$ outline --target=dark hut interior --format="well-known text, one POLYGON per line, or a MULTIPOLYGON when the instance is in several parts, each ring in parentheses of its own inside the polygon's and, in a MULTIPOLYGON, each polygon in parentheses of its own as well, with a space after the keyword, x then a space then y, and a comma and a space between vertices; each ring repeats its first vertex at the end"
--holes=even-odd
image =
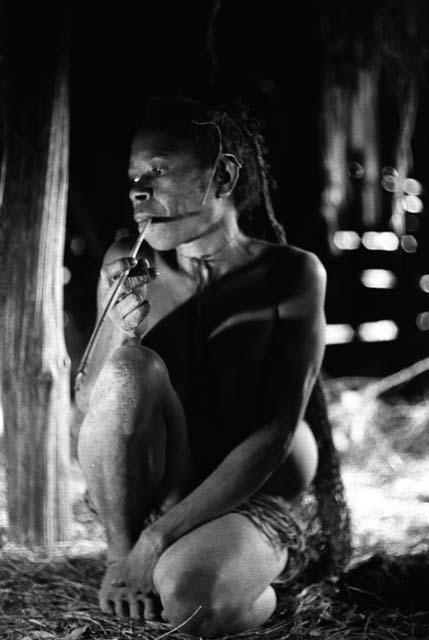
MULTIPOLYGON (((353 517, 354 558, 346 573, 332 580, 310 581, 280 593, 277 613, 258 633, 262 638, 379 640, 429 638, 428 588, 429 584, 428 515, 429 399, 429 220, 426 195, 429 184, 428 106, 429 8, 426 0, 318 1, 290 4, 190 0, 186 3, 78 3, 69 11, 55 4, 1 7, 0 39, 2 44, 0 97, 7 103, 8 66, 28 71, 28 101, 17 106, 30 119, 37 77, 52 52, 66 44, 70 95, 70 163, 64 262, 64 331, 73 376, 90 335, 95 317, 95 292, 102 256, 119 229, 134 229, 128 194, 127 166, 130 137, 146 99, 152 95, 183 95, 220 103, 243 98, 265 123, 273 185, 272 197, 276 213, 286 231, 288 242, 316 253, 328 270, 327 341, 323 370, 331 419, 353 517)), ((6 511, 4 457, 0 449, 0 635, 6 639, 162 638, 171 631, 168 626, 119 621, 98 613, 96 592, 105 558, 104 534, 82 500, 82 478, 73 459, 73 541, 48 551, 18 547, 10 538, 6 511)), ((263 209, 248 223, 257 236, 274 240, 263 209)), ((80 415, 74 406, 73 448, 80 415)), ((178 630, 171 637, 190 638, 178 630)), ((239 637, 257 638, 253 631, 239 637)))
MULTIPOLYGON (((428 219, 424 212, 403 211, 404 229, 392 228, 393 194, 382 186, 383 172, 396 164, 396 154, 406 113, 416 110, 408 131, 412 160, 407 175, 422 184, 423 198, 428 180, 427 69, 427 36, 421 3, 378 2, 354 4, 331 2, 308 2, 294 8, 293 14, 274 2, 262 7, 242 2, 188 3, 186 13, 178 4, 171 4, 166 15, 163 7, 137 5, 121 12, 113 6, 86 16, 73 16, 71 51, 71 175, 65 264, 71 271, 65 291, 70 349, 78 351, 89 331, 87 309, 93 305, 93 291, 100 257, 120 227, 133 225, 127 196, 126 167, 130 132, 145 99, 152 94, 182 94, 219 103, 242 97, 266 123, 272 176, 277 186, 272 195, 275 209, 286 230, 289 242, 317 253, 327 267, 330 280, 326 310, 329 324, 351 326, 353 337, 346 343, 332 341, 326 351, 325 368, 327 375, 386 375, 426 355, 426 292, 418 283, 428 271, 428 219), (336 91, 343 96, 342 117, 348 139, 342 152, 345 173, 341 179, 339 201, 330 207, 325 200, 336 151, 328 146, 336 116, 327 104, 336 91), (335 244, 334 231, 350 231, 359 234, 384 231, 407 236, 404 247, 393 240, 395 250, 369 249, 361 242, 354 250, 341 249, 335 244), (387 319, 395 323, 392 340, 362 339, 361 324, 387 319), (380 290, 375 283, 363 284, 363 271, 379 269, 392 273, 392 285, 380 290), (359 173, 366 153, 376 175, 366 182, 359 173), (361 128, 370 119, 374 124, 372 133, 361 128)), ((252 221, 257 233, 270 238, 263 212, 252 221)))

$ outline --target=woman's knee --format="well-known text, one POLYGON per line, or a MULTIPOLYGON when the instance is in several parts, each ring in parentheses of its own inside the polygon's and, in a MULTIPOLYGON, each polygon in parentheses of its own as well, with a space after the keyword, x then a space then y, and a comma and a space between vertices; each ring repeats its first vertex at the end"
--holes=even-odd
POLYGON ((161 357, 154 351, 142 346, 135 342, 118 347, 105 362, 95 382, 81 384, 75 393, 76 404, 85 415, 94 405, 102 404, 106 396, 106 390, 111 396, 116 391, 121 394, 128 389, 134 395, 136 389, 141 388, 143 380, 145 389, 154 390, 158 387, 162 387, 165 381, 169 380, 168 372, 165 364, 161 357))
MULTIPOLYGON (((171 624, 178 625, 188 618, 193 617, 183 630, 188 633, 208 637, 229 633, 233 629, 245 629, 255 625, 246 626, 249 613, 252 609, 253 603, 247 602, 245 594, 231 593, 227 585, 223 584, 220 576, 210 575, 197 568, 179 571, 176 566, 175 572, 169 572, 161 578, 159 574, 154 576, 159 592, 165 616, 171 624)), ((257 623, 262 624, 266 618, 257 623)))
POLYGON ((168 372, 165 364, 161 357, 154 351, 148 348, 137 345, 128 345, 126 344, 116 349, 110 357, 104 368, 109 372, 121 378, 125 377, 140 380, 144 379, 145 382, 162 383, 168 378, 168 372))
POLYGON ((128 405, 136 406, 140 399, 156 399, 165 388, 168 381, 168 374, 165 364, 159 355, 152 350, 138 346, 130 345, 125 345, 116 349, 106 362, 91 393, 89 400, 89 408, 93 409, 101 405, 113 405, 117 408, 128 405))
POLYGON ((165 365, 161 358, 152 350, 138 347, 125 345, 115 350, 103 368, 89 399, 89 409, 81 426, 79 436, 79 449, 85 448, 94 438, 98 440, 97 434, 101 430, 105 441, 110 432, 115 433, 118 438, 134 434, 136 425, 145 426, 149 422, 143 418, 147 415, 153 416, 153 408, 161 406, 164 395, 165 383, 167 374, 165 365))

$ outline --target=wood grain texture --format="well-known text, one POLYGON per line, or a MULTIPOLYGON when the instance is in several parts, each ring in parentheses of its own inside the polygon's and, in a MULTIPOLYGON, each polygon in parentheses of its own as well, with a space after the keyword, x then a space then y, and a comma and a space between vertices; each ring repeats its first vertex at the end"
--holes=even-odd
POLYGON ((71 517, 69 494, 69 457, 70 365, 64 340, 63 317, 63 262, 68 181, 69 137, 69 108, 66 64, 62 55, 54 55, 35 71, 36 64, 30 64, 29 73, 34 72, 38 75, 29 79, 21 65, 10 65, 8 83, 8 151, 3 204, 0 220, 0 257, 1 263, 0 296, 0 342, 1 368, 10 530, 13 541, 21 544, 50 546, 69 537, 71 517))

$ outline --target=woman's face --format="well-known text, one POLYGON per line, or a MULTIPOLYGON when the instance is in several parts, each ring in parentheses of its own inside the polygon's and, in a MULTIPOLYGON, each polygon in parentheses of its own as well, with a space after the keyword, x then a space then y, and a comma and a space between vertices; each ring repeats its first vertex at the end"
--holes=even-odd
POLYGON ((152 224, 146 236, 146 241, 154 248, 160 250, 168 250, 206 235, 222 224, 223 212, 215 193, 215 187, 211 183, 212 167, 202 169, 198 163, 195 150, 191 142, 176 135, 161 131, 146 130, 137 134, 132 144, 129 167, 130 197, 134 211, 134 218, 139 228, 148 218, 152 218, 152 224))

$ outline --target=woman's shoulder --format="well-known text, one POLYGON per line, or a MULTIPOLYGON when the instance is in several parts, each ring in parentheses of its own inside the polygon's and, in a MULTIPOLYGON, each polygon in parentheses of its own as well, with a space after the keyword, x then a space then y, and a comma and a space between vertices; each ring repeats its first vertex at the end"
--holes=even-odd
POLYGON ((306 317, 317 315, 323 309, 326 291, 326 271, 319 257, 314 253, 292 245, 283 246, 256 240, 252 250, 259 253, 259 261, 262 260, 264 275, 264 296, 278 307, 281 317, 306 317))
POLYGON ((293 245, 281 245, 252 238, 251 249, 266 261, 270 269, 271 275, 281 280, 289 280, 293 278, 294 282, 301 282, 305 284, 315 283, 324 285, 326 281, 326 270, 320 258, 314 253, 293 245))

